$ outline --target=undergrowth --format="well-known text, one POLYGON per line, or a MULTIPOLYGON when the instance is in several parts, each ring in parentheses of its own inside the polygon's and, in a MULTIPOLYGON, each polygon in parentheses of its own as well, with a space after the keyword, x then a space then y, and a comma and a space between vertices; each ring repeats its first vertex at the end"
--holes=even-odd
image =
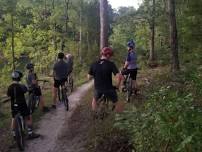
POLYGON ((116 116, 115 127, 125 131, 128 133, 135 148, 135 151, 140 152, 176 152, 174 151, 183 152, 198 152, 202 151, 202 111, 200 106, 201 102, 202 80, 200 71, 193 68, 188 69, 175 75, 163 75, 158 78, 151 84, 148 96, 143 106, 138 107, 132 106, 126 110, 123 114, 116 116))

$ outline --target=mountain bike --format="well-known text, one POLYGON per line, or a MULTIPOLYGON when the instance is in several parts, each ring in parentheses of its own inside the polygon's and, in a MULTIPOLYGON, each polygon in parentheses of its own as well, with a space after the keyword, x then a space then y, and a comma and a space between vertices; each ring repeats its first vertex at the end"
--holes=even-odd
POLYGON ((33 91, 30 91, 28 99, 28 108, 30 109, 30 113, 33 113, 35 109, 39 106, 40 98, 38 95, 37 97, 33 91))
POLYGON ((15 117, 14 119, 14 123, 15 129, 14 127, 15 135, 15 139, 17 143, 17 145, 19 149, 19 150, 24 151, 25 144, 24 140, 25 134, 25 125, 23 116, 21 115, 18 109, 18 105, 16 104, 14 104, 14 108, 15 108, 14 110, 18 112, 15 117))
POLYGON ((61 103, 64 103, 66 111, 70 110, 69 109, 69 101, 67 95, 67 86, 66 88, 65 84, 61 85, 60 85, 58 89, 58 98, 61 103))
MULTIPOLYGON (((33 113, 36 108, 39 107, 40 97, 35 94, 33 89, 31 88, 30 87, 28 98, 28 108, 30 109, 30 113, 33 113)), ((46 80, 37 80, 39 83, 40 81, 43 82, 42 88, 43 88, 46 82, 50 82, 46 80)))
POLYGON ((129 102, 130 102, 132 93, 133 93, 133 87, 132 89, 133 84, 132 83, 132 79, 129 73, 128 76, 127 74, 125 80, 126 94, 126 101, 129 102))
POLYGON ((72 93, 74 88, 74 84, 72 75, 71 73, 68 77, 66 83, 65 81, 65 85, 67 89, 68 94, 72 93))
MULTIPOLYGON (((99 100, 98 98, 97 104, 97 108, 95 118, 102 119, 104 119, 110 112, 114 111, 115 107, 116 106, 112 103, 110 101, 106 96, 104 93, 99 100)), ((117 89, 116 87, 115 89, 117 89)))

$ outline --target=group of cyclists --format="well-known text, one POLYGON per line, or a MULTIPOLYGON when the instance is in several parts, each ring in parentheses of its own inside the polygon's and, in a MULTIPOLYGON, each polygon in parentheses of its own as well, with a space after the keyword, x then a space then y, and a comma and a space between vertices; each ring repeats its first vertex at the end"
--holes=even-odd
MULTIPOLYGON (((133 81, 133 87, 134 93, 137 93, 137 86, 136 82, 137 70, 137 56, 135 48, 135 42, 131 39, 127 44, 128 50, 124 65, 123 70, 119 71, 117 67, 113 61, 110 60, 113 55, 113 51, 111 47, 104 47, 101 51, 99 59, 91 65, 88 74, 88 79, 94 79, 94 95, 92 101, 92 111, 96 111, 99 99, 103 94, 114 104, 116 112, 123 112, 123 104, 118 99, 116 89, 120 88, 121 85, 124 86, 124 75, 130 74, 133 81), (114 86, 112 82, 112 75, 116 76, 117 84, 114 86)), ((8 87, 7 94, 11 99, 11 104, 12 118, 16 117, 16 112, 13 107, 16 103, 21 114, 24 118, 27 126, 28 134, 28 139, 38 138, 40 135, 33 132, 32 129, 32 115, 29 110, 26 101, 25 97, 25 93, 32 91, 38 96, 40 100, 39 104, 40 110, 44 112, 47 112, 51 109, 47 107, 46 108, 45 103, 40 86, 38 84, 38 79, 37 75, 34 70, 34 64, 30 63, 26 66, 27 70, 28 70, 26 79, 27 83, 27 87, 20 82, 23 76, 22 72, 16 70, 12 72, 11 76, 13 81, 12 84, 8 87)), ((52 108, 55 109, 57 108, 57 98, 58 88, 66 82, 68 77, 71 73, 73 69, 73 56, 70 54, 65 55, 63 52, 58 53, 58 58, 57 62, 53 65, 53 78, 54 82, 53 87, 53 99, 52 108)), ((12 126, 12 130, 14 130, 15 126, 12 119, 12 126)), ((12 131, 14 137, 16 132, 12 131)))

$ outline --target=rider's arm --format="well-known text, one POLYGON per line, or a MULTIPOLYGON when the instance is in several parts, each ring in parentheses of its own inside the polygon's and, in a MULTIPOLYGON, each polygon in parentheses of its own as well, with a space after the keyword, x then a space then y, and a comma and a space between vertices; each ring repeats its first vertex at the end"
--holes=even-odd
POLYGON ((116 81, 117 83, 116 87, 119 88, 121 83, 122 77, 123 76, 119 73, 117 73, 115 77, 116 77, 116 81))
POLYGON ((126 61, 125 60, 124 69, 128 69, 127 68, 129 64, 129 63, 130 62, 126 61))

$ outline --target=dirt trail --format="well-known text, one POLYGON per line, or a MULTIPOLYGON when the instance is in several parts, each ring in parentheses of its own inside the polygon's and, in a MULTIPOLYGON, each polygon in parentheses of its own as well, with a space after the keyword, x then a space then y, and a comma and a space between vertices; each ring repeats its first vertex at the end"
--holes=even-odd
MULTIPOLYGON (((64 130, 68 130, 68 122, 74 112, 76 108, 80 103, 81 100, 92 86, 94 82, 90 82, 86 84, 85 84, 79 88, 73 93, 69 96, 70 106, 70 110, 69 112, 65 111, 64 106, 65 105, 59 105, 56 110, 49 113, 45 115, 39 123, 38 125, 39 129, 35 131, 39 133, 43 136, 41 138, 31 141, 28 144, 25 151, 28 152, 55 152, 64 151, 59 148, 58 150, 58 144, 56 143, 60 143, 60 138, 62 134, 63 136, 64 130)), ((75 150, 73 145, 72 148, 70 147, 64 150, 67 152, 79 152, 75 150)), ((79 140, 77 143, 78 144, 79 140)))

